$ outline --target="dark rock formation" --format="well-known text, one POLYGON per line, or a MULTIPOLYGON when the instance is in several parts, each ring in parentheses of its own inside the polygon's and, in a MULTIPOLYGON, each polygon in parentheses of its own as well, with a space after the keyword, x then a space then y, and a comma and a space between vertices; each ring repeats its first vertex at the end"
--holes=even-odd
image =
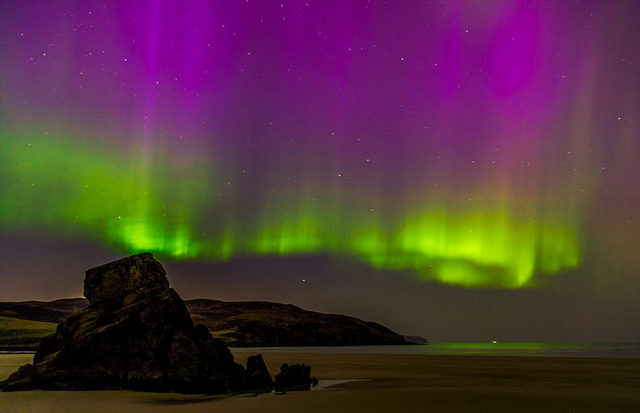
POLYGON ((247 361, 244 388, 250 389, 258 391, 269 392, 272 390, 273 385, 273 381, 261 354, 250 356, 247 361))
MULTIPOLYGON (((67 316, 61 320, 56 333, 43 339, 34 359, 34 364, 24 366, 0 385, 4 391, 33 389, 68 390, 113 389, 128 389, 150 391, 173 391, 191 393, 222 393, 240 387, 245 380, 243 367, 234 362, 233 356, 223 342, 212 338, 206 327, 194 325, 183 301, 170 286, 162 266, 150 253, 143 253, 87 270, 84 285, 84 293, 90 304, 86 309, 67 316)), ((257 375, 256 382, 260 382, 269 373, 258 366, 253 368, 257 375)))
POLYGON ((281 372, 275 376, 275 388, 276 392, 294 391, 305 390, 307 391, 311 389, 311 385, 316 386, 318 382, 315 377, 312 378, 310 374, 311 370, 311 366, 297 364, 290 366, 286 363, 281 366, 281 372))

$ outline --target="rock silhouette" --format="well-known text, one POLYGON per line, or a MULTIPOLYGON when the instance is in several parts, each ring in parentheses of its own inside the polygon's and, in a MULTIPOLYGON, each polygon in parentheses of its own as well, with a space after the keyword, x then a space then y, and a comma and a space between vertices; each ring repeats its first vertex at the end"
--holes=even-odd
POLYGON ((286 362, 281 367, 280 373, 275 376, 275 388, 276 392, 281 392, 303 390, 309 390, 313 384, 314 388, 318 383, 318 381, 315 377, 311 378, 311 366, 297 364, 289 366, 286 362))
POLYGON ((90 304, 87 308, 63 318, 59 324, 56 333, 43 339, 31 365, 23 366, 0 385, 4 391, 37 389, 60 390, 126 389, 148 391, 214 394, 266 386, 266 377, 270 377, 261 357, 252 362, 251 377, 246 377, 244 368, 235 362, 232 354, 222 341, 212 338, 207 328, 201 325, 195 326, 183 301, 169 285, 164 268, 150 253, 142 253, 87 270, 84 285, 84 293, 90 304))
POLYGON ((245 381, 244 388, 255 390, 257 391, 270 392, 273 386, 273 381, 261 354, 250 356, 247 361, 245 376, 245 381))

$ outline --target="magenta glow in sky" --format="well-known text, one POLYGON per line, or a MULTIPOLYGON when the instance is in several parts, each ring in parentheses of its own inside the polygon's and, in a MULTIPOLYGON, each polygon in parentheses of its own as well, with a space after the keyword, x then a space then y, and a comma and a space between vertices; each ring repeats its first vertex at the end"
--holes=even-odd
MULTIPOLYGON (((0 5, 1 198, 2 273, 8 273, 0 299, 27 298, 32 269, 14 252, 16 238, 50 260, 49 243, 86 241, 105 258, 150 249, 165 258, 217 263, 257 256, 332 256, 339 264, 343 259, 361 261, 370 272, 466 286, 505 287, 538 286, 545 295, 558 277, 576 277, 585 293, 620 301, 639 288, 640 180, 640 30, 640 8, 635 1, 497 1, 489 2, 247 1, 6 2, 0 5)), ((67 258, 79 266, 83 259, 67 258)))

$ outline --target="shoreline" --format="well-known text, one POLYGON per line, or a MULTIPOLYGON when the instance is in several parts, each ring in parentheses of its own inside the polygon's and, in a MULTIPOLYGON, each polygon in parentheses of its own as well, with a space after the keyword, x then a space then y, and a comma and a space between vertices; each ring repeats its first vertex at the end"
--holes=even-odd
MULTIPOLYGON (((515 357, 556 357, 579 358, 640 358, 640 342, 606 342, 584 343, 506 342, 504 343, 451 343, 409 344, 341 346, 278 346, 244 347, 228 346, 232 351, 239 352, 272 353, 293 353, 386 354, 409 355, 461 355, 515 357)), ((31 346, 0 346, 0 354, 35 353, 38 348, 31 346)))
MULTIPOLYGON (((90 408, 93 413, 116 411, 120 413, 168 411, 185 412, 225 411, 246 412, 367 412, 412 411, 449 412, 453 411, 532 412, 536 411, 557 412, 611 412, 640 411, 640 359, 580 357, 530 357, 508 356, 360 354, 344 353, 284 352, 262 352, 271 375, 277 374, 282 363, 304 363, 313 367, 311 373, 326 387, 312 392, 290 392, 285 395, 262 394, 256 397, 250 394, 227 396, 200 396, 176 394, 138 393, 129 391, 57 392, 37 391, 0 393, 0 410, 12 412, 84 412, 90 408)), ((0 359, 0 379, 4 379, 20 365, 31 361, 32 354, 1 354, 0 359)), ((258 352, 252 349, 231 349, 237 362, 244 363, 247 357, 258 352)))

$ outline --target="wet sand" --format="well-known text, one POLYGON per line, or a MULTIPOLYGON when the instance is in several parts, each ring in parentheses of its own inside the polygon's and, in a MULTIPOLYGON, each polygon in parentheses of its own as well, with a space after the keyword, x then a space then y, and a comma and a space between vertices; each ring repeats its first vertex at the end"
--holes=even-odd
MULTIPOLYGON (((50 392, 40 391, 0 393, 0 412, 116 412, 120 413, 139 412, 293 412, 516 412, 640 412, 640 359, 462 356, 341 354, 265 352, 264 357, 272 374, 277 373, 282 362, 312 364, 312 374, 319 378, 323 390, 308 392, 293 392, 283 395, 198 396, 171 394, 137 393, 128 391, 88 392, 50 392)), ((0 378, 4 379, 19 366, 31 360, 32 355, 0 355, 0 378)), ((236 360, 242 362, 254 352, 235 350, 236 360)))

